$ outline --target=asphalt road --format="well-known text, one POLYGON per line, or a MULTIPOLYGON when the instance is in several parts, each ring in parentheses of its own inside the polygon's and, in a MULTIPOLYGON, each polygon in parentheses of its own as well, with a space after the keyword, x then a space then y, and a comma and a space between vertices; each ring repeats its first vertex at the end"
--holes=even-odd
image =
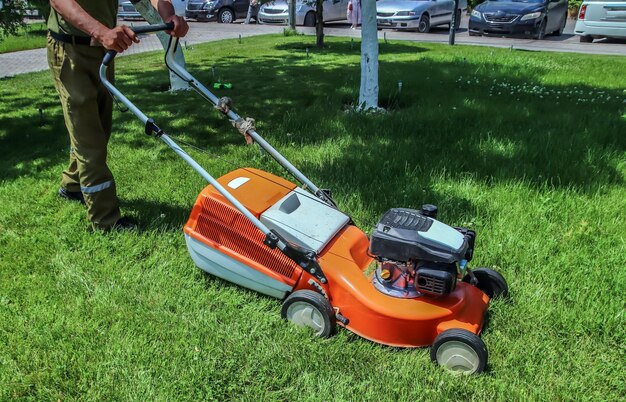
MULTIPOLYGON (((455 36, 455 43, 467 45, 485 46, 511 48, 536 51, 546 51, 569 52, 592 54, 621 55, 626 57, 626 40, 605 39, 597 40, 592 43, 580 43, 579 37, 573 34, 575 24, 574 20, 569 19, 562 36, 546 36, 544 40, 506 38, 502 37, 469 37, 468 28, 469 16, 463 15, 461 25, 455 36)), ((379 31, 379 38, 393 39, 426 42, 448 43, 449 30, 447 26, 432 28, 430 33, 426 34, 411 32, 388 30, 379 31)), ((358 37, 361 33, 350 30, 347 23, 338 22, 326 24, 325 34, 329 35, 358 37)), ((310 30, 313 35, 315 30, 310 30)))

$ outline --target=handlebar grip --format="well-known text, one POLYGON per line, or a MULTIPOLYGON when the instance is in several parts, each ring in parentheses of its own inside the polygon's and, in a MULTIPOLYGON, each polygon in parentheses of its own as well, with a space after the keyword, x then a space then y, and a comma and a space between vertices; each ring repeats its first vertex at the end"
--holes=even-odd
MULTIPOLYGON (((160 31, 171 30, 175 27, 173 21, 168 23, 164 23, 151 25, 140 26, 131 28, 136 34, 158 32, 160 31)), ((109 65, 117 55, 117 52, 113 50, 108 50, 104 58, 103 59, 102 64, 108 67, 109 65)))
POLYGON ((114 50, 108 50, 105 55, 102 62, 103 65, 108 67, 109 65, 113 60, 117 54, 118 53, 114 50))
POLYGON ((130 28, 137 34, 156 32, 160 31, 171 30, 175 27, 173 22, 168 22, 170 23, 164 23, 151 25, 139 26, 130 28))

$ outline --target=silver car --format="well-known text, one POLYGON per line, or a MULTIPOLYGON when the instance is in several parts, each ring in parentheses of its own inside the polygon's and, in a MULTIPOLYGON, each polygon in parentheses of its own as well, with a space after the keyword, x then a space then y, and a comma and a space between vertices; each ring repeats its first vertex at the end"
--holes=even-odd
MULTIPOLYGON (((278 0, 262 5, 258 13, 258 22, 264 24, 269 24, 273 23, 280 24, 284 24, 288 23, 288 5, 286 1, 282 0, 278 0)), ((324 0, 323 5, 323 18, 325 22, 346 20, 347 8, 348 0, 324 0)), ((296 0, 296 25, 314 26, 316 21, 315 2, 308 0, 296 0)))
MULTIPOLYGON (((379 28, 388 28, 404 30, 416 30, 422 33, 428 33, 431 27, 441 25, 450 24, 454 10, 454 0, 381 0, 377 2, 377 23, 379 28)), ((463 10, 467 8, 467 0, 460 0, 459 7, 456 11, 456 28, 459 27, 463 10)))
POLYGON ((585 0, 581 6, 574 31, 575 34, 580 36, 580 42, 592 42, 594 38, 608 37, 617 38, 626 38, 626 1, 593 1, 585 0))
POLYGON ((130 1, 123 1, 119 0, 118 3, 118 18, 125 20, 136 19, 138 20, 143 18, 130 1))

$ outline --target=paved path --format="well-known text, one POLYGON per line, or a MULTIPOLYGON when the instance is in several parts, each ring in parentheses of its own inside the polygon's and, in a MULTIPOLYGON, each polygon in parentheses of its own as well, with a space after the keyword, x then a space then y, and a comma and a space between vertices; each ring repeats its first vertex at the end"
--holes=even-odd
MULTIPOLYGON (((524 39, 481 37, 469 37, 467 30, 468 17, 464 16, 460 29, 456 36, 456 43, 468 45, 502 47, 538 51, 548 51, 571 52, 594 54, 619 55, 626 56, 626 41, 610 40, 597 41, 593 43, 580 43, 578 37, 572 34, 575 21, 569 21, 563 35, 559 37, 547 37, 543 41, 524 39)), ((283 26, 204 23, 190 22, 190 32, 182 41, 190 45, 200 43, 225 39, 251 36, 272 33, 279 33, 283 31, 283 26)), ((30 50, 10 53, 0 54, 0 78, 48 69, 45 49, 30 50)), ((424 34, 387 30, 379 32, 379 39, 406 40, 410 41, 448 43, 448 30, 444 28, 434 28, 430 34, 424 34)), ((140 44, 131 46, 128 50, 119 56, 163 49, 155 35, 149 35, 142 38, 140 44)), ((325 28, 325 35, 361 38, 359 30, 350 30, 348 24, 340 22, 327 24, 325 28)), ((314 28, 299 27, 298 29, 308 35, 315 35, 314 28)))
MULTIPOLYGON (((190 45, 200 43, 225 39, 251 36, 272 33, 282 32, 283 28, 278 26, 230 24, 202 23, 190 22, 190 30, 188 34, 182 41, 190 45)), ((22 51, 0 54, 0 78, 44 70, 48 69, 46 49, 35 49, 22 51)), ((118 56, 124 56, 144 52, 163 49, 156 35, 146 35, 141 37, 141 42, 132 46, 118 56)), ((135 23, 140 26, 145 23, 135 23)))

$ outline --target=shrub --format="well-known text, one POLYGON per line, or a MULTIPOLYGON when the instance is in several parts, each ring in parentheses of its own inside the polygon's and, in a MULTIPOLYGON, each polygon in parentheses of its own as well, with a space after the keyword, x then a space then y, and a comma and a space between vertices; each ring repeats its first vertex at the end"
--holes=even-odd
POLYGON ((283 35, 287 37, 290 36, 295 36, 302 35, 304 34, 299 32, 295 29, 293 29, 289 27, 287 27, 283 29, 283 35))

